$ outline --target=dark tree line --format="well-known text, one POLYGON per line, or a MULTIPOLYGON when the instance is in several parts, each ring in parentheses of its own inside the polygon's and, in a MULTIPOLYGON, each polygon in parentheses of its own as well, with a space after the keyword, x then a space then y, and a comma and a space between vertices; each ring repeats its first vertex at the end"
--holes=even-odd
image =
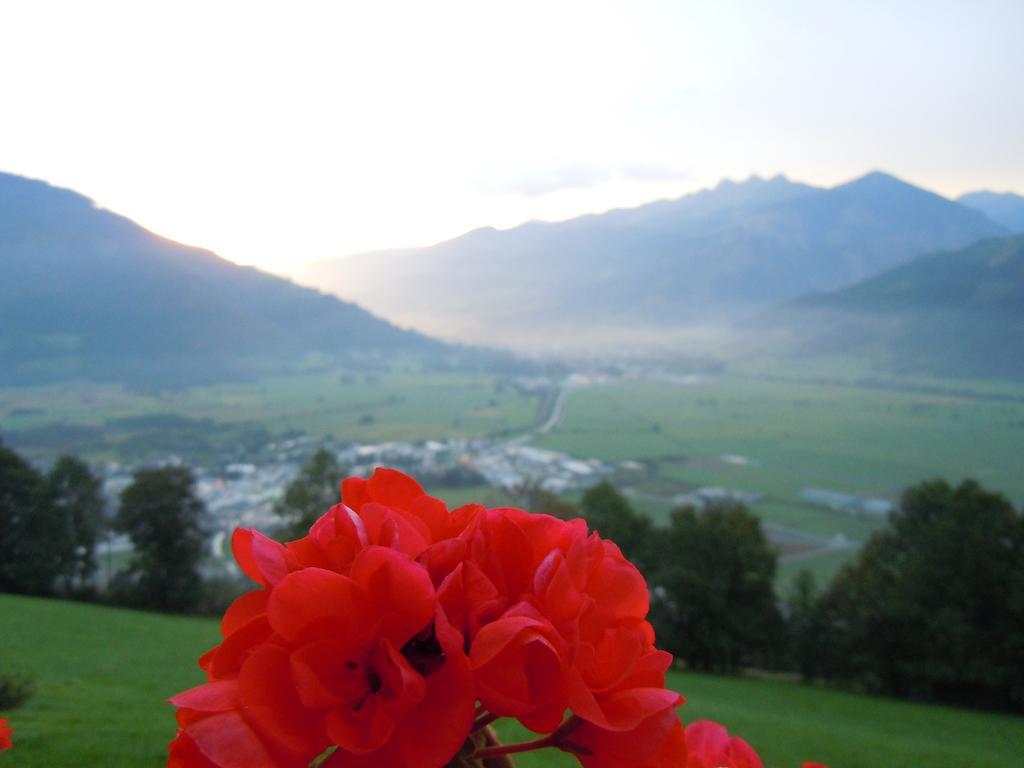
POLYGON ((601 483, 583 494, 580 510, 592 528, 618 544, 625 555, 644 572, 652 592, 652 619, 661 645, 691 668, 731 673, 742 667, 780 667, 785 649, 785 624, 773 589, 777 557, 762 531, 759 519, 740 504, 714 505, 701 512, 685 507, 672 512, 668 528, 656 528, 647 516, 639 514, 611 484, 601 483))
POLYGON ((29 594, 73 596, 90 588, 92 576, 96 569, 95 548, 103 523, 104 504, 99 482, 83 462, 73 456, 61 456, 45 476, 14 451, 0 444, 0 591, 17 592, 29 594))
POLYGON ((0 591, 33 595, 91 599, 96 597, 95 584, 97 545, 108 529, 129 535, 134 552, 126 570, 117 576, 106 597, 112 601, 161 610, 188 611, 196 609, 204 593, 199 568, 206 551, 205 509, 194 493, 194 477, 186 467, 164 467, 138 470, 120 498, 116 515, 108 521, 100 482, 85 463, 73 456, 61 456, 44 475, 16 452, 0 444, 0 591))
POLYGON ((580 509, 592 527, 617 542, 646 575, 653 593, 652 618, 661 644, 692 668, 728 672, 745 666, 791 668, 808 680, 825 680, 851 688, 907 698, 1024 712, 1024 517, 1004 496, 987 491, 971 480, 954 487, 943 481, 930 481, 908 489, 886 527, 874 534, 859 554, 820 594, 809 571, 799 573, 783 602, 773 590, 777 556, 765 538, 758 519, 740 505, 713 506, 701 512, 690 509, 674 510, 668 528, 656 528, 608 483, 597 486, 584 494, 580 509))
POLYGON ((857 558, 818 597, 803 601, 799 623, 794 628, 800 666, 805 676, 835 680, 863 689, 902 697, 1024 712, 1024 518, 1004 496, 986 491, 971 480, 954 487, 943 481, 932 481, 908 489, 886 528, 874 534, 857 558))

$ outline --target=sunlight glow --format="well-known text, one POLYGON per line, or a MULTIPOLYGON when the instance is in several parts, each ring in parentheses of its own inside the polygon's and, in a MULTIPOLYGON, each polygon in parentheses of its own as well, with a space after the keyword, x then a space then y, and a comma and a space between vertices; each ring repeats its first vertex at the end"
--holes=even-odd
POLYGON ((0 168, 75 189, 167 236, 213 249, 226 257, 285 273, 298 262, 376 248, 429 244, 481 225, 510 226, 531 218, 555 219, 680 194, 730 178, 782 173, 810 183, 833 184, 878 167, 951 196, 980 187, 1024 191, 1024 54, 1017 38, 1024 27, 1024 6, 1018 2, 935 3, 575 2, 288 2, 42 2, 0 7, 0 168))

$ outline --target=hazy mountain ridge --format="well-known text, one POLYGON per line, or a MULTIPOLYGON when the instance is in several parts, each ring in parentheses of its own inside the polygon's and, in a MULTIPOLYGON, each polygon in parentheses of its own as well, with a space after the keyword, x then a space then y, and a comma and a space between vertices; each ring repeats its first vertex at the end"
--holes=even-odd
POLYGON ((354 305, 251 268, 239 267, 207 251, 161 238, 124 217, 99 208, 80 194, 21 177, 0 173, 0 262, 5 270, 0 289, 0 379, 6 383, 57 380, 76 377, 176 382, 180 380, 206 379, 287 365, 310 355, 341 358, 399 349, 438 348, 442 345, 413 332, 404 331, 354 305))
POLYGON ((1024 374, 1024 235, 984 240, 962 249, 931 254, 839 291, 805 296, 763 317, 761 327, 787 334, 786 346, 798 355, 863 355, 891 369, 921 371, 963 377, 1018 377, 1024 374))
POLYGON ((957 202, 981 212, 997 223, 1014 233, 1024 233, 1024 196, 1013 193, 999 193, 988 191, 979 191, 966 194, 957 198, 957 202))
POLYGON ((841 288, 935 249, 960 247, 981 238, 1006 234, 1004 229, 981 213, 881 173, 875 173, 831 189, 814 188, 780 177, 731 182, 681 198, 554 223, 532 222, 507 230, 481 229, 428 248, 359 255, 313 265, 303 280, 374 307, 386 317, 458 339, 544 343, 548 339, 609 329, 663 329, 730 321, 809 292, 841 288))

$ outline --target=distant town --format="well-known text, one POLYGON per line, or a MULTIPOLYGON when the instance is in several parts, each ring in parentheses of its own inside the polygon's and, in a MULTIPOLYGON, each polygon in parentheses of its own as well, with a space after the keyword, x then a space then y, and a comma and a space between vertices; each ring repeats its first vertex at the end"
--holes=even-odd
MULTIPOLYGON (((267 444, 261 462, 231 463, 219 468, 193 467, 197 480, 197 491, 219 532, 211 542, 213 553, 220 556, 224 544, 221 537, 237 526, 271 530, 279 524, 272 508, 308 457, 320 446, 332 451, 348 476, 368 476, 376 466, 389 466, 409 473, 427 485, 446 486, 488 485, 511 492, 527 487, 535 487, 553 494, 564 494, 582 490, 611 475, 615 467, 597 460, 575 458, 566 454, 528 446, 515 441, 480 439, 427 440, 415 443, 393 442, 374 444, 319 442, 305 435, 267 444)), ((114 507, 118 495, 130 482, 135 466, 112 463, 104 466, 104 491, 114 507)), ((130 546, 127 540, 116 539, 108 544, 111 551, 127 550, 130 546)), ((170 456, 163 463, 186 464, 182 457, 170 456)))

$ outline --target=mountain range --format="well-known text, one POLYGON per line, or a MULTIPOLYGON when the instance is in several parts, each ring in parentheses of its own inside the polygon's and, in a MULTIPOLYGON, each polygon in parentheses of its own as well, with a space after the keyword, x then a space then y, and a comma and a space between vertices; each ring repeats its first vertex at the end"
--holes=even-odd
POLYGON ((316 263, 296 277, 370 307, 392 320, 452 339, 539 349, 556 345, 566 347, 614 333, 646 333, 734 322, 808 293, 835 290, 886 271, 924 253, 962 247, 983 238, 1007 235, 1009 230, 979 210, 919 188, 877 171, 827 190, 778 177, 721 185, 686 197, 553 223, 535 221, 507 230, 479 229, 432 247, 369 253, 316 263))
POLYGON ((353 304, 251 268, 238 266, 207 251, 161 238, 122 216, 100 208, 80 194, 14 175, 0 174, 0 340, 0 383, 31 383, 79 378, 133 381, 165 386, 281 369, 319 359, 350 360, 403 350, 440 351, 444 346, 418 333, 400 329, 353 304))
POLYGON ((67 189, 0 173, 0 384, 26 384, 73 379, 106 380, 165 387, 341 363, 372 367, 407 351, 441 364, 455 356, 495 359, 397 326, 396 322, 462 341, 543 349, 607 345, 633 350, 646 337, 670 339, 667 349, 681 357, 719 352, 721 333, 704 333, 705 349, 690 348, 692 330, 728 328, 759 352, 784 355, 853 354, 893 367, 967 375, 1024 376, 1024 239, 1012 236, 1019 197, 975 192, 955 202, 878 172, 828 190, 777 177, 728 183, 686 197, 554 223, 531 222, 509 230, 481 229, 429 248, 392 250, 315 264, 305 278, 389 317, 391 323, 350 302, 220 258, 216 254, 163 238, 67 189))
POLYGON ((1012 233, 1024 233, 1024 196, 1012 193, 998 193, 987 191, 980 191, 962 195, 956 200, 961 204, 979 211, 1012 233))
POLYGON ((1024 234, 1009 237, 983 240, 962 249, 924 255, 882 274, 840 290, 805 296, 758 319, 758 331, 782 331, 790 353, 802 356, 854 356, 868 359, 888 370, 922 372, 965 378, 979 377, 1024 378, 1024 234))

